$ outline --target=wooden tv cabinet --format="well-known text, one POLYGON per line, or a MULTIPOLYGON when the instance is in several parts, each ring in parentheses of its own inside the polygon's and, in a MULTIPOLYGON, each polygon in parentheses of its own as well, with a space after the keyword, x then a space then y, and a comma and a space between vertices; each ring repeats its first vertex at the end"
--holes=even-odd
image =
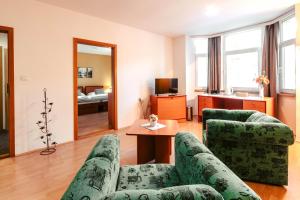
POLYGON ((207 108, 233 109, 250 110, 256 110, 262 112, 263 112, 269 115, 274 116, 274 98, 270 97, 266 97, 262 99, 258 97, 243 97, 220 95, 200 94, 202 95, 198 95, 198 121, 202 121, 202 109, 207 108))
POLYGON ((164 120, 171 120, 186 121, 186 95, 166 96, 155 96, 153 94, 150 98, 151 104, 151 113, 154 114, 158 115, 159 119, 164 120))

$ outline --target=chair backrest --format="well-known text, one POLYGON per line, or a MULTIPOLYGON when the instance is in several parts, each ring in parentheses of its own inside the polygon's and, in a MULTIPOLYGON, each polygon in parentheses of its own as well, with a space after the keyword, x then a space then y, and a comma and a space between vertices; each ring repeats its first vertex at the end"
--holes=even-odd
POLYGON ((178 133, 175 138, 175 166, 181 180, 182 184, 188 185, 189 184, 204 184, 208 185, 212 187, 222 195, 224 199, 247 199, 260 200, 260 197, 250 188, 238 177, 224 164, 216 157, 191 133, 178 133))
POLYGON ((229 120, 245 122, 252 114, 257 112, 258 111, 250 110, 236 110, 218 109, 203 109, 202 114, 203 118, 203 122, 202 126, 204 131, 206 128, 206 121, 210 119, 216 119, 229 120))

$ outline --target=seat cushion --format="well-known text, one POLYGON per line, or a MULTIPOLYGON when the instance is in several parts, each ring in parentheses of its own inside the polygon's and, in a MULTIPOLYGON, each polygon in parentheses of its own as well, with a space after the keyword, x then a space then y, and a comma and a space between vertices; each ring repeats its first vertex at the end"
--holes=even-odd
POLYGON ((213 188, 207 185, 198 184, 196 185, 189 185, 177 186, 165 188, 158 190, 149 189, 133 190, 128 190, 118 191, 102 198, 101 200, 124 200, 128 199, 133 200, 185 200, 223 200, 223 196, 213 188))
POLYGON ((259 122, 274 123, 282 123, 279 120, 271 116, 269 116, 264 113, 258 112, 253 113, 255 114, 250 115, 250 117, 245 121, 248 122, 259 122))
POLYGON ((120 168, 119 178, 118 182, 117 191, 126 190, 150 189, 159 189, 167 187, 177 186, 180 182, 176 169, 174 165, 164 164, 145 164, 141 165, 124 166, 120 168))

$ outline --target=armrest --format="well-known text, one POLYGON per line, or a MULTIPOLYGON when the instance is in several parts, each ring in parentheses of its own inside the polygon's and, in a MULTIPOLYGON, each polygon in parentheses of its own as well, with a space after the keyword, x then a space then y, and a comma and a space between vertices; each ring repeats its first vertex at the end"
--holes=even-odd
POLYGON ((115 192, 117 185, 118 178, 119 174, 120 164, 120 157, 119 148, 120 144, 119 139, 116 135, 111 134, 103 137, 98 141, 86 160, 84 164, 80 169, 62 198, 62 200, 73 199, 82 199, 89 196, 89 199, 94 200, 99 199, 99 197, 115 192))
POLYGON ((210 119, 218 119, 229 120, 245 122, 253 113, 257 112, 258 111, 248 110, 235 110, 217 109, 204 109, 202 110, 203 124, 203 130, 207 129, 206 128, 206 121, 210 119))
POLYGON ((87 160, 76 175, 61 199, 61 200, 78 199, 83 199, 87 198, 91 200, 96 200, 103 196, 107 195, 113 192, 115 192, 116 188, 117 178, 118 180, 118 174, 114 173, 114 170, 111 163, 109 159, 102 157, 97 157, 87 160))
POLYGON ((288 126, 282 123, 273 123, 251 122, 244 122, 221 120, 213 120, 211 119, 207 121, 207 130, 206 135, 208 143, 210 138, 211 139, 233 140, 240 141, 247 141, 251 140, 252 142, 261 143, 283 145, 290 145, 294 143, 294 139, 293 132, 288 126))

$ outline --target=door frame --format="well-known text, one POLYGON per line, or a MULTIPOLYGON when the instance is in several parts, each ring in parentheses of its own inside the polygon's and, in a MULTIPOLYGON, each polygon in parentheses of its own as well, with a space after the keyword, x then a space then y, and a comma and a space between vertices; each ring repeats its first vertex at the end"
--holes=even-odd
POLYGON ((9 88, 8 86, 9 92, 9 156, 14 158, 15 154, 15 120, 14 101, 14 29, 10 27, 2 26, 0 26, 0 32, 3 33, 7 33, 8 37, 8 76, 9 88))
POLYGON ((78 140, 79 139, 78 132, 78 94, 78 82, 77 78, 78 74, 78 63, 77 58, 78 60, 77 52, 78 48, 78 44, 93 45, 91 46, 106 47, 111 48, 112 52, 111 54, 112 74, 112 89, 113 99, 112 118, 113 124, 112 122, 113 127, 111 127, 115 130, 118 130, 117 99, 117 45, 108 43, 106 43, 95 41, 84 39, 77 38, 73 38, 73 84, 74 112, 74 140, 78 140))

